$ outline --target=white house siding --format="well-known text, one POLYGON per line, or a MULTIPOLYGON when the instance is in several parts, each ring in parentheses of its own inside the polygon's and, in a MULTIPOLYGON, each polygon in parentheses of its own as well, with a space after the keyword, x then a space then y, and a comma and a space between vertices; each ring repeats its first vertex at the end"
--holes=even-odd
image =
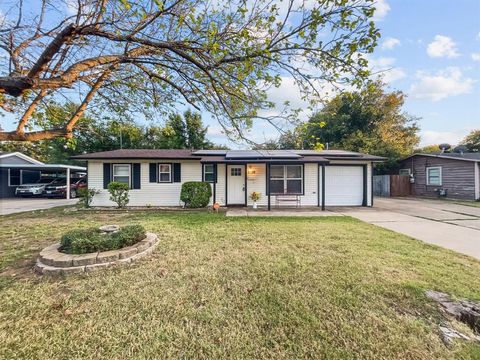
MULTIPOLYGON (((199 161, 171 159, 153 160, 138 160, 120 160, 88 161, 88 180, 89 188, 100 189, 100 193, 94 196, 92 206, 116 206, 109 199, 110 195, 107 190, 103 188, 103 163, 141 163, 141 189, 131 189, 129 206, 180 206, 180 195, 182 183, 189 181, 202 181, 202 165, 199 161), (181 162, 181 182, 163 183, 149 183, 149 164, 160 162, 172 163, 181 162)), ((321 166, 315 163, 306 163, 304 167, 304 194, 301 198, 301 206, 318 206, 319 196, 321 202, 321 166)), ((258 205, 266 206, 268 202, 266 194, 266 164, 246 164, 247 176, 247 190, 248 206, 254 203, 248 198, 254 190, 262 195, 258 205)), ((226 188, 225 183, 225 164, 218 164, 218 172, 216 188, 216 201, 221 205, 225 205, 226 188)), ((367 205, 371 207, 371 186, 372 166, 371 162, 332 161, 331 165, 342 164, 367 165, 367 205)), ((271 206, 275 207, 275 196, 271 195, 271 206)))
POLYGON ((88 161, 88 187, 100 190, 99 194, 95 195, 92 202, 92 206, 115 206, 115 203, 109 200, 110 196, 107 189, 103 189, 103 163, 141 163, 141 189, 131 189, 129 193, 130 197, 129 206, 180 206, 180 195, 182 183, 188 181, 202 181, 202 164, 198 161, 181 161, 181 182, 163 183, 149 183, 149 163, 171 163, 180 162, 179 160, 171 159, 156 160, 158 161, 133 160, 88 161))
MULTIPOLYGON (((266 164, 247 164, 247 197, 248 205, 252 205, 254 203, 250 198, 250 194, 255 191, 261 193, 261 199, 257 203, 261 206, 268 206, 268 198, 266 194, 266 164), (250 168, 250 174, 248 173, 250 168)), ((301 206, 318 206, 318 186, 317 184, 318 180, 317 173, 318 164, 313 163, 304 164, 304 194, 301 198, 301 206)), ((271 195, 271 206, 275 206, 275 195, 271 195)))
POLYGON ((248 205, 252 205, 254 203, 250 198, 250 194, 253 192, 257 192, 261 194, 261 198, 257 203, 261 206, 267 206, 268 201, 266 194, 266 164, 247 164, 246 168, 247 174, 247 199, 248 205))

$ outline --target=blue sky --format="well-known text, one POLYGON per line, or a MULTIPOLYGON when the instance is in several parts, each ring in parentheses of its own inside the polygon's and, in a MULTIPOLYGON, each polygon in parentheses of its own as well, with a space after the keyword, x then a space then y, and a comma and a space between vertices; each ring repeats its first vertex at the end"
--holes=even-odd
MULTIPOLYGON (((413 116, 420 117, 419 124, 421 128, 421 145, 436 144, 443 142, 456 144, 473 129, 480 128, 480 0, 378 0, 377 5, 377 23, 382 35, 378 47, 370 57, 371 65, 374 71, 382 71, 385 81, 389 84, 389 88, 400 90, 408 94, 404 110, 413 116)), ((297 105, 303 104, 292 84, 286 78, 284 84, 270 93, 272 100, 280 103, 286 99, 297 105)), ((253 128, 252 139, 259 141, 266 138, 274 138, 279 135, 265 124, 259 124, 253 128)), ((217 142, 225 142, 216 124, 208 120, 211 129, 210 134, 211 139, 217 142)))
MULTIPOLYGON (((421 128, 421 145, 445 142, 456 144, 471 130, 480 127, 480 0, 378 0, 376 20, 382 35, 378 47, 369 58, 373 71, 383 71, 384 79, 392 90, 398 89, 408 94, 404 110, 413 116, 420 117, 419 124, 421 128)), ((282 86, 269 92, 270 100, 280 104, 289 99, 293 108, 304 105, 291 79, 285 77, 282 86)), ((209 127, 208 137, 216 143, 237 147, 243 147, 246 145, 230 143, 221 132, 220 126, 207 114, 203 114, 203 119, 209 127)), ((272 127, 260 121, 253 126, 250 139, 259 142, 278 137, 279 133, 272 127)), ((15 118, 8 116, 0 120, 2 127, 7 130, 15 128, 15 118)))

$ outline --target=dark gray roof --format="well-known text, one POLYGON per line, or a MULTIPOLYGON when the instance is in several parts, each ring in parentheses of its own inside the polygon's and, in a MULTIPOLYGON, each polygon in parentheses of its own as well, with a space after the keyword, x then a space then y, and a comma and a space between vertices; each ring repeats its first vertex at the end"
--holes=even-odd
POLYGON ((410 156, 405 159, 404 160, 408 159, 414 156, 424 156, 440 158, 452 159, 464 161, 470 161, 479 162, 480 160, 480 152, 475 152, 473 153, 462 153, 464 154, 458 153, 431 153, 427 154, 423 153, 414 154, 410 156))
POLYGON ((192 150, 184 149, 120 149, 116 150, 92 153, 72 156, 72 159, 86 159, 84 160, 93 159, 198 159, 197 156, 192 155, 192 150))
POLYGON ((201 150, 171 149, 121 149, 119 150, 107 151, 73 156, 72 159, 81 159, 85 160, 92 159, 195 159, 204 162, 209 158, 214 162, 250 161, 257 160, 259 161, 274 160, 312 162, 328 162, 328 160, 333 160, 380 161, 384 161, 386 158, 354 152, 338 150, 325 150, 321 151, 309 150, 201 150))

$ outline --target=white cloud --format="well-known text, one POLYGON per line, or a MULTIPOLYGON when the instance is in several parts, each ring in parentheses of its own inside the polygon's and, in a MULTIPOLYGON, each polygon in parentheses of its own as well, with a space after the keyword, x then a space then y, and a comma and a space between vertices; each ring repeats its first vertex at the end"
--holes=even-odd
POLYGON ((438 101, 450 96, 455 96, 470 93, 475 82, 473 79, 468 78, 464 78, 460 69, 456 67, 450 67, 433 74, 428 73, 421 71, 417 72, 416 76, 418 81, 411 86, 410 91, 414 98, 421 99, 429 99, 433 101, 438 101))
POLYGON ((480 61, 480 53, 472 53, 471 56, 471 58, 475 61, 480 61))
POLYGON ((375 74, 381 76, 383 80, 387 83, 391 83, 406 77, 405 71, 401 68, 395 67, 396 59, 391 57, 380 57, 378 58, 370 58, 368 59, 371 71, 375 74))
POLYGON ((447 143, 453 146, 454 145, 459 144, 462 139, 467 135, 468 131, 461 132, 435 131, 426 130, 420 132, 420 139, 421 137, 420 145, 421 147, 429 145, 436 144, 447 143))
POLYGON ((391 10, 390 6, 387 2, 386 0, 377 0, 374 5, 376 10, 375 9, 374 18, 372 18, 376 21, 381 21, 386 17, 387 13, 391 10))
POLYGON ((457 49, 456 43, 449 37, 441 35, 436 35, 433 42, 430 43, 427 47, 427 54, 431 57, 438 58, 442 57, 453 58, 457 57, 460 55, 457 49))
POLYGON ((223 137, 225 136, 224 129, 220 126, 208 126, 207 134, 212 137, 223 137))
POLYGON ((401 44, 400 40, 395 38, 389 37, 390 38, 386 38, 384 42, 382 43, 381 48, 383 50, 390 50, 397 46, 398 46, 401 44))

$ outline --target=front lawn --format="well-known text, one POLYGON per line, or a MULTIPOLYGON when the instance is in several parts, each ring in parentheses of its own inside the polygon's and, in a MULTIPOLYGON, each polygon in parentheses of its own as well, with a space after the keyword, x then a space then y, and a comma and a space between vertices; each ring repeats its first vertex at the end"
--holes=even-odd
POLYGON ((243 359, 326 358, 414 359, 471 358, 480 357, 480 346, 459 342, 449 350, 438 336, 438 324, 443 321, 440 311, 424 297, 424 289, 435 289, 456 296, 480 300, 480 262, 350 218, 342 217, 310 218, 227 218, 222 215, 190 212, 64 212, 59 210, 13 215, 1 218, 0 241, 0 359, 93 359, 226 358, 243 359), (30 269, 39 250, 56 241, 64 230, 114 223, 119 225, 140 224, 160 236, 160 243, 153 255, 128 267, 69 277, 59 281, 33 275, 30 269))

